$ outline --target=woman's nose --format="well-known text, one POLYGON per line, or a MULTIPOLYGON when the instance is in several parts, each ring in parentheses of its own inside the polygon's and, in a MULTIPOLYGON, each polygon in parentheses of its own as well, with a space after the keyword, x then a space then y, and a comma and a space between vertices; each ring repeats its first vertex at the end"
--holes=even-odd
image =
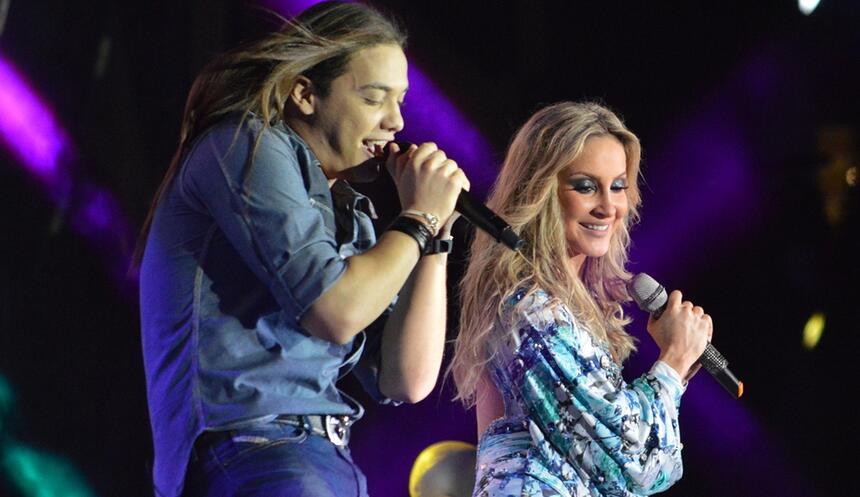
POLYGON ((594 214, 598 217, 604 218, 605 217, 612 217, 615 215, 617 207, 613 198, 611 191, 601 191, 598 198, 598 202, 594 209, 594 214))

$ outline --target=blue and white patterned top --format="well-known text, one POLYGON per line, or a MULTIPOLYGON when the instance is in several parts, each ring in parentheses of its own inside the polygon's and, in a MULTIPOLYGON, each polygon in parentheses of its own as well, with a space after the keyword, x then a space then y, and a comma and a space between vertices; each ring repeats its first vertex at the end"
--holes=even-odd
POLYGON ((623 379, 619 365, 613 360, 606 345, 591 335, 565 305, 550 306, 550 296, 539 290, 529 295, 519 292, 506 303, 503 317, 493 329, 490 342, 496 354, 490 365, 491 375, 504 400, 505 416, 493 422, 483 434, 478 446, 477 479, 474 495, 478 497, 527 496, 627 496, 648 495, 665 490, 682 477, 681 443, 678 422, 680 400, 684 387, 678 374, 665 363, 657 362, 650 372, 628 384, 623 379))

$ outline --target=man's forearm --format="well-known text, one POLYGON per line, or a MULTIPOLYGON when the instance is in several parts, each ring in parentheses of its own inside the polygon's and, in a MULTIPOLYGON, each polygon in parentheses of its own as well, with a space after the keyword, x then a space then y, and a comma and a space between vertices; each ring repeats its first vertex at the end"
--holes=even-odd
POLYGON ((383 313, 406 282, 419 258, 417 243, 408 235, 393 230, 384 233, 375 246, 366 252, 349 258, 346 271, 311 307, 301 319, 301 326, 315 336, 337 343, 346 343, 383 313))
POLYGON ((446 323, 446 277, 447 253, 422 257, 400 294, 397 305, 385 324, 382 345, 382 360, 379 382, 381 392, 392 399, 415 403, 430 394, 436 383, 443 355, 446 323))

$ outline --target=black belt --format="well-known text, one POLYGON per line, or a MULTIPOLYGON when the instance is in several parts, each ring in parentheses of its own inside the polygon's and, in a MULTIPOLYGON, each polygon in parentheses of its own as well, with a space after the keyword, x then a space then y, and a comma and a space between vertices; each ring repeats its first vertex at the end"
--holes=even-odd
MULTIPOLYGON (((334 446, 342 447, 346 446, 350 437, 350 427, 358 419, 347 415, 279 415, 272 421, 302 428, 311 434, 327 438, 334 446)), ((233 437, 234 430, 225 430, 223 431, 207 431, 200 435, 196 441, 194 446, 211 445, 233 437)))

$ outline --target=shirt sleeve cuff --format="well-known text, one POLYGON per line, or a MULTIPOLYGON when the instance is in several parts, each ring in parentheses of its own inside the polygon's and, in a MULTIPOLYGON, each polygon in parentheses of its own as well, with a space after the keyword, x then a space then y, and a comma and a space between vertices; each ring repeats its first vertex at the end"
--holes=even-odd
POLYGON ((687 386, 687 382, 683 381, 677 371, 666 363, 658 360, 652 367, 650 373, 652 375, 671 392, 675 393, 678 398, 685 392, 687 386))

